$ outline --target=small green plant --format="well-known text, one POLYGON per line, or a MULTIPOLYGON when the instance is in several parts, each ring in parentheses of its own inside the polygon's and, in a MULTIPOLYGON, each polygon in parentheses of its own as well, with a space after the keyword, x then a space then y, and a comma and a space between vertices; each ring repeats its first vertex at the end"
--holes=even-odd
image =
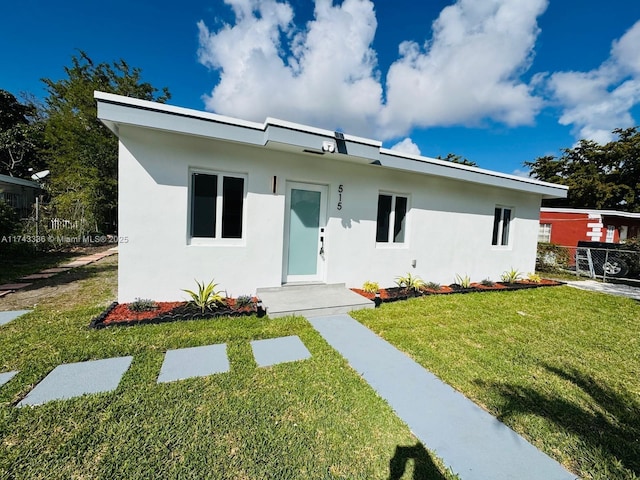
POLYGON ((437 291, 441 290, 441 288, 442 288, 440 284, 436 282, 429 282, 425 284, 425 288, 430 290, 437 291))
POLYGON ((471 282, 470 278, 467 274, 463 277, 460 275, 456 274, 455 279, 455 283, 461 287, 464 288, 470 288, 471 286, 471 282))
POLYGON ((236 300, 236 304, 238 308, 250 307, 254 304, 252 296, 248 295, 240 295, 236 300))
POLYGON ((362 289, 364 292, 371 293, 377 293, 379 290, 379 285, 377 282, 365 281, 363 284, 362 289))
POLYGON ((158 308, 158 304, 154 301, 150 299, 142 299, 138 297, 128 305, 128 310, 135 312, 142 312, 155 310, 158 308))
POLYGON ((397 277, 395 281, 398 287, 413 291, 418 292, 425 286, 425 282, 417 276, 413 276, 410 272, 404 277, 397 277))
POLYGON ((484 278, 480 283, 484 286, 491 287, 495 286, 495 282, 494 282, 488 278, 484 278))
POLYGON ((194 305, 200 309, 203 314, 206 309, 212 309, 224 303, 224 299, 220 293, 221 292, 215 290, 216 285, 212 280, 209 284, 205 285, 203 280, 202 284, 196 280, 196 284, 198 285, 198 293, 187 289, 183 289, 191 298, 190 303, 194 305))
POLYGON ((503 272, 501 276, 501 281, 505 283, 514 283, 521 279, 522 277, 522 273, 517 270, 513 268, 511 268, 511 270, 503 272))
POLYGON ((541 276, 533 272, 531 272, 527 274, 527 279, 531 282, 536 283, 540 283, 541 281, 541 276))

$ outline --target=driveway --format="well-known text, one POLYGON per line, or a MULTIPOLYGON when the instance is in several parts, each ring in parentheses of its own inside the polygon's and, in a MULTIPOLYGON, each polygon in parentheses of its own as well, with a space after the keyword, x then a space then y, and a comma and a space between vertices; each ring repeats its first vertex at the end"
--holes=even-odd
POLYGON ((631 298, 640 301, 640 288, 621 284, 604 283, 593 280, 587 280, 583 281, 570 281, 566 282, 568 285, 579 289, 593 291, 631 298))

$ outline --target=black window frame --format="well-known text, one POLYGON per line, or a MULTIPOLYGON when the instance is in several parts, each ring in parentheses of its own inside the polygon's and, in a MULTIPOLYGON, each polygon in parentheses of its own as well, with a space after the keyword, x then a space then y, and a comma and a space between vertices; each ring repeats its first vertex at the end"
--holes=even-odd
POLYGON ((407 243, 407 219, 410 208, 409 205, 410 196, 407 194, 399 194, 388 192, 379 192, 378 196, 376 222, 376 244, 397 244, 399 245, 407 243))
POLYGON ((510 239, 513 219, 514 219, 513 211, 514 211, 513 207, 496 205, 494 209, 492 239, 492 246, 501 247, 505 247, 510 245, 510 239))
POLYGON ((190 209, 189 238, 194 239, 235 240, 244 240, 245 230, 244 221, 245 217, 246 193, 246 175, 223 172, 203 171, 191 171, 190 196, 190 209))

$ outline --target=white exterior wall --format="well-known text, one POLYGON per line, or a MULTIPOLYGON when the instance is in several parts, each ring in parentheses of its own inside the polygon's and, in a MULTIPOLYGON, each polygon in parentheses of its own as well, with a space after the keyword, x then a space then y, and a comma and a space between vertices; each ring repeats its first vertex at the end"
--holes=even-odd
POLYGON ((376 281, 382 286, 393 286, 395 277, 411 272, 425 280, 448 284, 453 282, 455 274, 469 275, 475 282, 487 277, 497 281, 503 271, 513 268, 526 272, 534 270, 540 199, 540 195, 391 170, 382 167, 332 160, 325 156, 303 155, 133 127, 120 126, 119 235, 129 240, 119 245, 119 302, 129 302, 138 297, 162 301, 187 299, 181 288, 195 288, 195 279, 207 282, 213 279, 231 296, 255 293, 256 288, 280 286, 282 281, 286 181, 328 185, 327 224, 325 234, 326 283, 346 283, 348 287, 360 287, 365 280, 376 281), (239 173, 247 175, 242 245, 189 245, 189 183, 191 168, 223 173, 239 173), (377 200, 380 191, 409 195, 406 244, 375 247, 377 200), (491 247, 494 209, 497 204, 513 208, 509 247, 491 247), (337 209, 339 184, 343 186, 341 211, 337 209), (271 192, 272 176, 277 176, 277 194, 271 192))

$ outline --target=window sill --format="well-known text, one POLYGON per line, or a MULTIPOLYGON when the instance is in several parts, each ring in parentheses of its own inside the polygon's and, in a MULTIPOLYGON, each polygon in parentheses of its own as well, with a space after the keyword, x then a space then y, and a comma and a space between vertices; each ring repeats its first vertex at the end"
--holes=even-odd
POLYGON ((407 243, 398 243, 380 242, 376 242, 375 247, 377 249, 387 249, 391 250, 400 249, 408 249, 409 247, 407 243))
POLYGON ((212 238, 196 237, 194 238, 187 238, 187 246, 206 247, 242 247, 246 246, 246 239, 222 239, 212 238))

